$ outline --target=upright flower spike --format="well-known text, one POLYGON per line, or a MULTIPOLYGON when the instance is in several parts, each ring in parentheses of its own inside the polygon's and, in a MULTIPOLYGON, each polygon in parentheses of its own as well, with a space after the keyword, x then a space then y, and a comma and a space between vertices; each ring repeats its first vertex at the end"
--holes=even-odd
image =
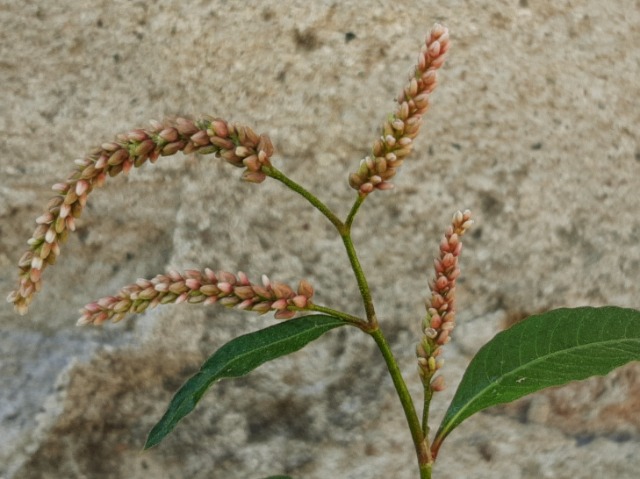
POLYGON ((214 272, 208 268, 203 271, 187 270, 182 274, 174 271, 164 275, 158 275, 152 279, 140 279, 133 284, 124 287, 117 295, 105 297, 87 305, 82 309, 77 325, 91 324, 98 325, 108 320, 115 322, 122 320, 127 314, 139 314, 160 304, 199 303, 206 305, 217 303, 243 310, 254 311, 260 314, 275 311, 275 319, 291 319, 297 311, 305 308, 311 304, 311 299, 314 293, 313 287, 305 280, 300 281, 297 291, 282 283, 272 282, 264 275, 261 285, 251 283, 246 275, 240 271, 237 275, 224 271, 214 272))
POLYGON ((422 324, 423 336, 416 349, 418 359, 419 373, 424 385, 430 385, 433 392, 444 389, 444 379, 441 375, 433 379, 435 372, 443 366, 443 360, 438 358, 441 352, 441 346, 449 342, 455 325, 455 291, 456 279, 460 274, 458 262, 462 247, 460 239, 473 223, 470 210, 463 212, 458 211, 454 214, 451 225, 447 229, 440 245, 440 255, 434 262, 435 277, 429 284, 431 295, 430 299, 426 302, 427 314, 422 324))
POLYGON ((394 114, 390 115, 383 125, 380 137, 374 143, 371 154, 361 161, 358 170, 349 177, 350 186, 365 195, 376 189, 384 190, 394 187, 390 181, 413 147, 413 141, 419 133, 422 115, 427 111, 429 104, 429 96, 437 84, 437 71, 444 63, 446 54, 450 47, 448 28, 436 23, 427 37, 409 81, 397 98, 398 106, 394 114))
POLYGON ((178 118, 162 122, 152 121, 150 129, 135 129, 117 136, 115 141, 105 143, 94 149, 84 158, 75 161, 77 167, 65 180, 52 186, 56 196, 49 201, 45 213, 36 219, 37 227, 28 242, 29 248, 19 260, 19 281, 17 289, 8 294, 7 301, 13 303, 17 312, 25 314, 35 294, 42 287, 41 274, 44 269, 55 262, 60 252, 60 244, 64 242, 69 231, 75 231, 75 222, 84 209, 88 196, 94 188, 102 186, 108 176, 112 177, 140 166, 148 160, 154 164, 160 156, 169 156, 178 152, 206 154, 214 153, 236 167, 246 168, 242 178, 246 181, 260 183, 267 177, 261 170, 263 166, 271 166, 270 158, 275 150, 268 136, 257 134, 248 127, 212 117, 205 117, 197 120, 178 118))

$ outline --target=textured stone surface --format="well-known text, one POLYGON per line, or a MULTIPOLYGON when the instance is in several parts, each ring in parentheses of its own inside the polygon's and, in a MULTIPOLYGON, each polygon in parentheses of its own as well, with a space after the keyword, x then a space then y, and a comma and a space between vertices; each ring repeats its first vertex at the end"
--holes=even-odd
MULTIPOLYGON (((354 197, 345 179, 367 152, 433 21, 450 26, 453 46, 415 153, 397 177, 395 190, 371 195, 357 220, 355 237, 384 328, 417 398, 419 391, 413 354, 431 262, 442 230, 455 209, 471 208, 478 223, 466 242, 459 291, 460 326, 446 356, 449 388, 435 404, 434 417, 440 417, 470 356, 497 330, 526 315, 553 307, 612 304, 638 308, 640 265, 640 141, 639 136, 640 8, 636 2, 541 2, 527 1, 379 2, 262 2, 254 9, 233 1, 42 1, 3 3, 0 7, 0 290, 14 288, 15 264, 49 195, 47 188, 70 171, 73 159, 119 132, 171 114, 210 114, 248 124, 271 136, 278 151, 277 165, 344 215, 354 197)), ((145 435, 178 387, 207 355, 231 338, 275 322, 269 318, 214 308, 168 307, 103 329, 74 327, 77 309, 88 301, 109 294, 138 277, 197 266, 246 271, 256 280, 262 272, 291 283, 304 276, 316 286, 318 302, 359 314, 358 293, 333 230, 318 213, 274 182, 242 184, 237 170, 213 158, 173 156, 109 182, 91 197, 76 234, 65 244, 59 263, 45 273, 43 290, 26 317, 15 316, 7 304, 0 311, 0 478, 246 478, 286 472, 297 478, 416 477, 415 458, 399 405, 374 344, 355 330, 334 331, 305 350, 265 366, 244 379, 221 383, 163 445, 141 455, 145 435)), ((607 376, 553 390, 473 417, 452 434, 441 451, 436 478, 516 478, 635 477, 640 466, 639 369, 636 363, 607 376)))

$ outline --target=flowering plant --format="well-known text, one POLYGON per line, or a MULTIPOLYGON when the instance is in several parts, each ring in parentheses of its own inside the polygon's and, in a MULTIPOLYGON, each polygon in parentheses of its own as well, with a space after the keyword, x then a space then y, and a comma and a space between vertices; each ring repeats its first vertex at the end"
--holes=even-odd
POLYGON ((171 271, 149 279, 140 279, 115 294, 88 304, 81 310, 80 325, 116 322, 159 305, 172 303, 215 304, 264 314, 274 311, 275 318, 287 321, 234 339, 215 352, 175 395, 167 410, 148 436, 145 449, 159 444, 194 407, 216 380, 245 375, 265 362, 293 353, 332 329, 350 325, 371 336, 382 354, 405 414, 416 453, 420 478, 429 478, 444 439, 464 420, 484 408, 511 401, 539 390, 596 375, 603 375, 628 362, 640 359, 640 312, 616 307, 560 309, 533 316, 493 337, 473 358, 437 431, 430 435, 429 409, 433 395, 444 388, 442 349, 452 338, 456 311, 455 296, 463 236, 473 224, 470 211, 456 211, 440 243, 416 350, 418 372, 424 387, 422 418, 418 417, 415 405, 379 324, 367 279, 352 241, 351 230, 358 212, 370 194, 394 187, 391 181, 411 151, 437 82, 437 70, 443 66, 450 43, 447 28, 436 24, 428 36, 409 80, 397 98, 397 109, 386 118, 368 156, 349 177, 349 184, 357 193, 346 219, 341 219, 322 201, 273 165, 274 148, 267 134, 257 134, 249 127, 209 116, 194 120, 183 118, 154 122, 146 129, 134 129, 100 145, 76 163, 76 168, 65 180, 52 186, 55 192, 28 243, 29 248, 19 260, 19 285, 7 298, 22 315, 42 286, 42 272, 60 256, 61 245, 74 229, 91 192, 109 178, 178 152, 215 155, 244 170, 242 180, 258 184, 271 177, 309 201, 334 227, 341 238, 360 293, 365 315, 358 317, 314 302, 313 285, 302 279, 296 288, 262 276, 260 283, 251 280, 247 274, 210 270, 171 271))

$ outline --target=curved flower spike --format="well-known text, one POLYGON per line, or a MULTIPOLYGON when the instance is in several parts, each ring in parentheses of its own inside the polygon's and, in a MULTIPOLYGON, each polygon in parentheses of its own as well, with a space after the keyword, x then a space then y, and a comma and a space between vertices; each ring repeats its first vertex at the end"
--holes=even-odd
POLYGON ((205 117, 197 120, 178 118, 162 122, 152 121, 150 129, 135 129, 117 136, 115 141, 105 143, 94 149, 84 158, 75 161, 76 169, 62 182, 55 184, 52 189, 58 194, 49 201, 45 213, 36 219, 37 227, 28 242, 29 250, 23 254, 19 262, 19 283, 17 289, 9 294, 7 301, 13 303, 19 314, 25 314, 32 299, 42 286, 41 275, 44 269, 55 262, 60 252, 60 244, 64 242, 69 231, 75 231, 75 220, 80 216, 93 189, 103 185, 107 177, 129 172, 131 168, 143 165, 147 160, 154 164, 160 156, 169 156, 181 151, 185 153, 215 154, 235 166, 246 168, 243 179, 257 183, 262 182, 267 177, 261 171, 262 166, 271 166, 270 159, 275 150, 268 136, 257 134, 248 127, 216 118, 205 117))

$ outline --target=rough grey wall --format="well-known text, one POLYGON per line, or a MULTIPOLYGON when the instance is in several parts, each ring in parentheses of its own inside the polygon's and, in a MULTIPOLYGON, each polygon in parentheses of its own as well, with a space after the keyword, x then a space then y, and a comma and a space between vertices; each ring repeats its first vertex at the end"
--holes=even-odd
MULTIPOLYGON (((69 172, 74 158, 120 132, 170 114, 209 114, 243 122, 270 134, 278 151, 277 165, 344 215, 354 197, 345 179, 368 149, 434 20, 450 26, 453 46, 415 153, 404 166, 393 191, 372 194, 357 221, 355 239, 372 286, 383 327, 417 397, 413 349, 436 244, 454 209, 472 208, 477 222, 463 252, 459 299, 459 328, 446 354, 449 388, 435 406, 435 418, 441 415, 469 358, 484 341, 514 319, 551 307, 611 304, 637 308, 640 271, 640 144, 639 140, 640 6, 635 2, 502 0, 305 2, 161 1, 0 1, 0 290, 13 289, 17 261, 49 194, 48 187, 69 172)), ((265 366, 247 378, 220 384, 162 446, 141 455, 145 434, 162 413, 173 392, 207 355, 231 338, 273 323, 272 319, 215 308, 169 307, 102 329, 74 327, 77 308, 134 280, 175 268, 208 266, 293 282, 304 276, 316 286, 318 301, 359 314, 358 297, 339 242, 322 216, 273 181, 255 185, 238 182, 239 171, 213 158, 177 156, 115 179, 93 194, 76 234, 65 245, 58 265, 46 271, 44 289, 26 317, 15 316, 7 304, 0 309, 0 478, 257 478, 286 471, 298 478, 417 477, 412 447, 399 405, 374 344, 355 330, 336 331, 293 356, 265 366)), ((436 478, 636 477, 640 462, 640 370, 635 363, 609 376, 555 390, 474 417, 452 434, 441 451, 436 478)))

